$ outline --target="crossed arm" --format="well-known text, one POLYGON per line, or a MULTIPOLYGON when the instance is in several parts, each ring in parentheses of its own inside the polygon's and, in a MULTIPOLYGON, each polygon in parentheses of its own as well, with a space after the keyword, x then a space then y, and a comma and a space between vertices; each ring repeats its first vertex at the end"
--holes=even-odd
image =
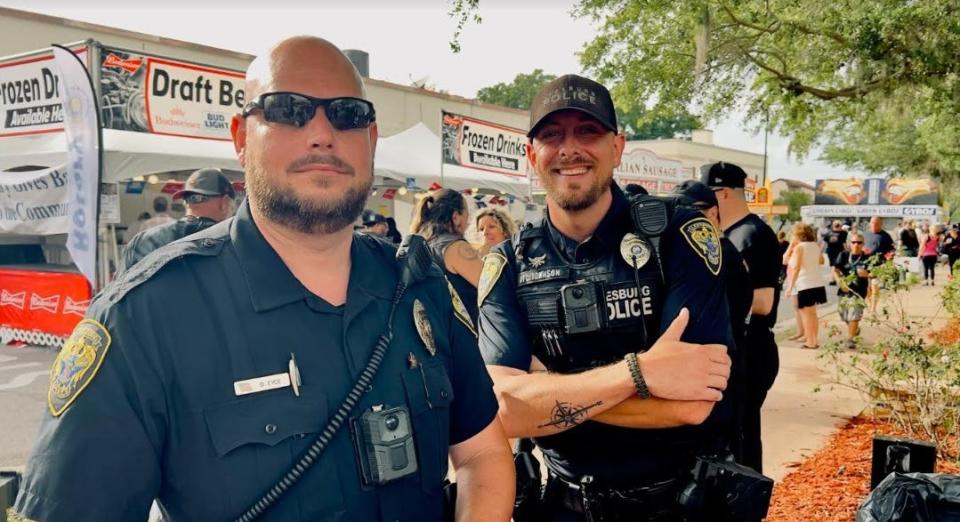
POLYGON ((528 373, 517 369, 501 366, 488 366, 488 371, 493 380, 500 407, 500 417, 508 437, 525 437, 551 435, 571 428, 589 419, 608 424, 633 428, 659 428, 700 423, 708 416, 715 402, 720 400, 729 376, 730 360, 723 345, 700 345, 678 341, 690 315, 684 311, 649 351, 638 355, 641 371, 652 395, 659 398, 639 399, 626 362, 621 362, 575 374, 564 375, 541 372, 528 373))

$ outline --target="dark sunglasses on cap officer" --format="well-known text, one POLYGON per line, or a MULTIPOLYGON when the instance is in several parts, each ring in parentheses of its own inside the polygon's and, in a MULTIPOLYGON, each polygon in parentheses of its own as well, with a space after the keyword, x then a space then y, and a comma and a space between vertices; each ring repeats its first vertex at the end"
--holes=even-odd
POLYGON ((326 117, 334 129, 341 131, 368 128, 375 120, 375 111, 372 103, 363 99, 352 97, 318 98, 293 92, 271 92, 262 94, 244 106, 241 116, 245 118, 258 109, 263 112, 264 121, 282 124, 300 128, 306 126, 314 117, 318 108, 322 107, 326 117))

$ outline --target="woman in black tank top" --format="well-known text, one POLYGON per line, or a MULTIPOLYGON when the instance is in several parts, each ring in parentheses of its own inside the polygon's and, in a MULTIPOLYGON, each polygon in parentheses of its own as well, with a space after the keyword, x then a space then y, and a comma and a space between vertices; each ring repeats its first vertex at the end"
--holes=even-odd
POLYGON ((439 265, 467 308, 475 326, 477 319, 477 287, 482 269, 482 261, 478 252, 465 240, 463 235, 469 224, 469 213, 464 198, 459 192, 448 189, 441 189, 418 201, 410 227, 411 232, 425 238, 435 262, 439 265))

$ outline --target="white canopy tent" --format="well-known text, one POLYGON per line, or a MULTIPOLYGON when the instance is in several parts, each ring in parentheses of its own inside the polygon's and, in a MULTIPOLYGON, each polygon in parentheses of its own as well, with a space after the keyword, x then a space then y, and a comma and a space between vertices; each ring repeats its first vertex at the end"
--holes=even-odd
MULTIPOLYGON (((145 133, 103 129, 103 182, 117 182, 148 174, 189 170, 207 167, 241 170, 232 143, 223 141, 196 139, 145 133)), ((16 137, 0 138, 0 171, 25 165, 52 166, 65 163, 66 155, 65 137, 62 132, 16 137)))
POLYGON ((443 165, 443 176, 441 176, 441 139, 420 122, 405 131, 378 141, 376 156, 376 171, 378 175, 405 183, 407 178, 414 178, 418 188, 427 188, 435 182, 447 188, 458 190, 477 188, 494 190, 520 197, 529 196, 530 186, 526 177, 518 177, 449 165, 443 165))

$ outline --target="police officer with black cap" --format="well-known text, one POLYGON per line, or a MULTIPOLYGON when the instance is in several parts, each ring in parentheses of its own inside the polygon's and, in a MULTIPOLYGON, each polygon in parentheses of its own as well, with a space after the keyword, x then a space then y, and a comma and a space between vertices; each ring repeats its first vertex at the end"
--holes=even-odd
POLYGON ((26 517, 46 522, 143 521, 155 497, 166 521, 442 521, 449 517, 444 487, 449 461, 457 470, 456 516, 461 520, 509 520, 514 484, 510 451, 497 416, 497 402, 463 304, 455 300, 441 271, 431 263, 428 250, 412 236, 400 249, 352 230, 371 191, 377 130, 374 111, 354 66, 334 45, 317 37, 289 37, 253 61, 246 75, 247 106, 230 121, 234 144, 245 171, 247 196, 234 217, 159 250, 121 275, 100 293, 59 354, 51 374, 47 410, 15 505, 26 517))
POLYGON ((148 254, 162 246, 207 228, 227 218, 232 214, 234 207, 235 191, 230 181, 220 169, 207 168, 196 171, 189 176, 182 189, 174 194, 173 199, 184 199, 187 211, 183 217, 175 221, 140 232, 132 238, 123 250, 121 270, 128 268, 142 259, 148 254))
POLYGON ((732 163, 718 162, 701 167, 701 181, 713 189, 719 203, 720 223, 726 235, 740 252, 748 269, 753 298, 745 345, 746 374, 744 379, 745 393, 742 463, 762 473, 762 454, 760 410, 768 391, 773 384, 779 369, 779 354, 772 330, 775 323, 780 288, 779 277, 781 262, 779 246, 775 233, 763 220, 749 211, 744 191, 747 174, 742 168, 732 163))
POLYGON ((606 87, 586 78, 567 74, 541 88, 532 105, 527 158, 547 192, 547 216, 540 224, 524 229, 486 255, 478 291, 480 346, 500 402, 500 416, 510 437, 534 437, 543 453, 549 473, 539 520, 684 520, 687 516, 677 499, 698 454, 715 450, 718 435, 709 428, 732 413, 723 399, 730 368, 731 329, 721 272, 723 264, 717 230, 696 210, 678 207, 672 211, 644 195, 632 203, 612 180, 624 148, 624 136, 618 133, 613 104, 606 87))
MULTIPOLYGON (((733 401, 737 415, 729 427, 731 445, 730 449, 738 460, 742 455, 742 421, 744 402, 743 378, 745 371, 744 351, 747 321, 752 306, 753 294, 746 265, 738 250, 725 234, 720 235, 723 259, 723 267, 721 273, 725 283, 734 339, 737 345, 736 356, 732 365, 730 384, 727 389, 727 393, 733 401)), ((680 197, 679 204, 689 206, 701 211, 716 228, 720 228, 718 200, 712 189, 698 180, 686 180, 676 186, 673 192, 680 197)))

